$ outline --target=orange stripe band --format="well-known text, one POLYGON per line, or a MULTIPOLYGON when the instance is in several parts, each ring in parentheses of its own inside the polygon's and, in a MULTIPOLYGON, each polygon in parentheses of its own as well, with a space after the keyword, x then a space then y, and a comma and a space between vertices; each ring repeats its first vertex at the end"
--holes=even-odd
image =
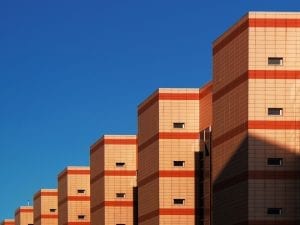
POLYGON ((148 176, 140 181, 138 181, 138 187, 141 187, 150 182, 151 182, 156 179, 160 177, 163 178, 170 178, 175 177, 180 178, 194 178, 195 176, 195 171, 179 170, 162 170, 158 172, 156 172, 148 176))
POLYGON ((156 102, 160 100, 199 100, 199 93, 157 93, 150 97, 150 98, 146 104, 138 108, 138 115, 140 115, 150 107, 156 102))
POLYGON ((42 219, 57 219, 58 217, 57 213, 56 215, 50 214, 43 214, 38 217, 34 218, 34 222, 36 222, 42 219))
POLYGON ((40 197, 43 196, 58 196, 58 192, 56 191, 57 192, 52 191, 54 192, 46 191, 42 191, 38 192, 34 197, 34 201, 35 200, 40 197))
POLYGON ((300 79, 300 71, 288 70, 284 70, 280 71, 276 70, 250 70, 242 74, 219 90, 213 94, 213 102, 217 101, 219 99, 236 88, 237 87, 249 79, 300 79))
POLYGON ((90 196, 67 196, 67 198, 65 198, 60 201, 59 201, 58 205, 60 205, 68 201, 90 201, 90 196))
POLYGON ((90 170, 76 170, 68 169, 70 170, 66 170, 59 174, 58 177, 59 180, 68 175, 90 175, 90 170))
POLYGON ((102 138, 102 140, 98 143, 92 146, 90 152, 92 154, 99 149, 99 147, 103 146, 104 145, 137 145, 137 139, 116 139, 102 138))
POLYGON ((104 206, 111 207, 133 207, 133 201, 106 201, 102 202, 91 209, 91 212, 94 212, 104 207, 104 206))
POLYGON ((105 171, 100 173, 93 178, 91 179, 91 183, 93 183, 97 181, 105 176, 136 176, 136 174, 137 174, 135 170, 107 170, 105 171))
POLYGON ((213 56, 217 53, 228 44, 236 38, 244 31, 250 27, 288 27, 292 27, 296 28, 300 27, 300 19, 281 19, 265 18, 267 19, 259 18, 249 18, 234 29, 228 34, 227 34, 225 38, 214 46, 213 51, 213 56))
POLYGON ((83 222, 84 221, 80 222, 69 222, 63 224, 65 225, 90 225, 90 222, 89 221, 83 222))
POLYGON ((16 210, 15 215, 19 214, 20 213, 32 213, 33 211, 33 209, 17 209, 17 212, 16 210))
POLYGON ((195 209, 189 208, 183 208, 179 209, 171 208, 160 208, 159 210, 155 210, 151 212, 141 216, 138 218, 138 222, 140 223, 150 219, 157 216, 162 215, 166 215, 170 216, 174 215, 179 216, 177 215, 182 215, 189 216, 187 215, 194 216, 195 214, 195 209))
POLYGON ((199 133, 197 132, 161 132, 159 133, 154 135, 146 141, 143 143, 139 145, 138 150, 140 152, 144 150, 147 147, 152 144, 156 141, 160 139, 199 139, 199 133))

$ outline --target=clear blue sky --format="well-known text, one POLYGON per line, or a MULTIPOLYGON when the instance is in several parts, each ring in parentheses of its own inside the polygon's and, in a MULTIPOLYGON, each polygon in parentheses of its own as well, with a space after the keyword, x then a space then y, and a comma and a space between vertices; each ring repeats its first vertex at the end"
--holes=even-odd
POLYGON ((0 191, 0 220, 13 216, 16 208, 27 203, 38 189, 56 187, 58 173, 67 165, 87 165, 89 161, 89 146, 103 134, 134 134, 137 129, 137 105, 158 87, 199 87, 211 79, 211 44, 214 39, 249 10, 281 11, 288 10, 300 10, 300 0, 221 0, 216 1, 162 0, 112 0, 82 1, 0 0, 0 152, 1 156, 0 173, 1 186, 0 191))

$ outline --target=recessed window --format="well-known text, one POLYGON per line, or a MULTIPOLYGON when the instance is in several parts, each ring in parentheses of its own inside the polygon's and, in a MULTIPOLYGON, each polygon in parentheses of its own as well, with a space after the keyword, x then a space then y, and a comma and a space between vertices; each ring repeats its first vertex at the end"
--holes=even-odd
POLYGON ((177 123, 173 123, 173 128, 184 128, 185 127, 185 123, 179 122, 175 122, 177 123))
POLYGON ((77 192, 79 194, 84 194, 85 193, 85 189, 78 189, 77 192))
POLYGON ((283 114, 283 108, 268 108, 268 115, 273 116, 282 116, 283 114))
POLYGON ((84 220, 85 219, 85 215, 78 215, 78 219, 80 220, 84 220))
POLYGON ((268 208, 267 210, 267 214, 272 215, 281 215, 282 213, 282 208, 268 208))
POLYGON ((283 58, 281 57, 268 57, 268 65, 283 65, 283 58))
POLYGON ((173 161, 173 166, 176 167, 184 167, 185 163, 185 161, 173 161))
POLYGON ((49 211, 53 213, 54 212, 56 212, 56 209, 54 208, 50 208, 49 211))
POLYGON ((125 166, 125 162, 116 162, 116 167, 124 167, 125 166))
POLYGON ((125 193, 116 193, 116 198, 125 198, 125 193))
POLYGON ((125 224, 115 224, 118 225, 127 225, 125 224))
POLYGON ((185 199, 173 199, 173 204, 176 205, 184 205, 185 201, 185 199))
POLYGON ((282 166, 283 162, 283 158, 268 158, 267 160, 267 164, 270 166, 282 166))

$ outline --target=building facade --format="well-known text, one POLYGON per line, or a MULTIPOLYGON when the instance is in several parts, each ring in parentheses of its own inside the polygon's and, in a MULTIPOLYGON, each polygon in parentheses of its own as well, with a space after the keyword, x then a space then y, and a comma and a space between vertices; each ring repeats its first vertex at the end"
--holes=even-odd
POLYGON ((34 206, 33 204, 34 210, 34 225, 57 225, 58 223, 58 194, 57 189, 40 189, 34 196, 34 206))
POLYGON ((104 135, 101 139, 91 146, 90 156, 91 176, 91 225, 100 225, 104 224, 109 225, 123 224, 130 225, 136 224, 137 197, 136 178, 137 169, 136 165, 137 159, 137 142, 136 135, 104 135))
POLYGON ((213 91, 212 162, 213 204, 213 214, 212 221, 214 225, 241 225, 282 224, 289 225, 300 224, 300 186, 299 182, 300 148, 300 87, 298 81, 300 77, 300 13, 260 12, 250 12, 216 40, 213 46, 213 91))
POLYGON ((90 171, 89 167, 77 166, 69 166, 58 175, 58 225, 90 225, 90 171))
MULTIPOLYGON (((159 89, 138 106, 138 196, 139 200, 138 209, 138 220, 140 225, 171 224, 195 224, 199 218, 200 210, 199 198, 196 199, 199 181, 196 175, 199 167, 199 149, 200 145, 199 141, 200 125, 200 92, 203 98, 210 92, 203 93, 198 89, 159 89)), ((209 116, 205 118, 209 121, 209 116)))
POLYGON ((34 224, 33 217, 33 207, 31 206, 20 206, 15 212, 15 225, 32 225, 34 224))

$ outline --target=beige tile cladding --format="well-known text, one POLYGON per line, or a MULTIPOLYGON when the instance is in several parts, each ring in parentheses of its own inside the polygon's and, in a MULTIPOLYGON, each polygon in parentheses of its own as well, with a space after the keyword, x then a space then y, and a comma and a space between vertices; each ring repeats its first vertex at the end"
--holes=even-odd
POLYGON ((33 225, 34 221, 33 220, 33 207, 31 206, 21 206, 16 210, 15 215, 15 225, 33 225))
POLYGON ((139 224, 194 224, 195 194, 195 177, 186 174, 194 174, 195 168, 195 155, 199 148, 199 139, 197 135, 199 132, 199 112, 200 108, 199 101, 199 89, 159 89, 147 99, 139 106, 138 131, 139 152, 138 157, 139 173, 138 171, 139 199, 139 224), (185 198, 185 204, 180 206, 172 204, 174 198, 185 198), (184 167, 180 168, 175 168, 172 161, 185 161, 184 167), (162 178, 159 174, 167 174, 171 173, 184 174, 182 177, 163 175, 162 178), (173 128, 173 123, 185 123, 183 128, 173 128), (191 134, 196 134, 195 138, 185 138, 191 134), (180 98, 186 95, 186 99, 180 98), (190 100, 188 96, 194 96, 190 100), (148 204, 141 204, 146 201, 148 204), (163 215, 157 212, 161 212, 165 215, 163 215))
POLYGON ((57 225, 58 223, 58 196, 57 189, 40 189, 34 196, 34 224, 37 225, 57 225))
POLYGON ((136 179, 137 161, 136 156, 137 152, 136 139, 136 135, 105 135, 91 146, 90 164, 91 166, 91 191, 92 195, 91 202, 91 224, 94 225, 105 224, 109 225, 122 224, 134 224, 134 208, 136 200, 134 197, 134 189, 136 186, 136 179), (125 198, 117 198, 115 193, 125 193, 125 198), (122 167, 116 165, 116 163, 125 163, 122 167))
POLYGON ((89 167, 83 166, 69 166, 61 172, 58 176, 58 225, 66 225, 71 222, 73 225, 80 224, 80 225, 84 224, 89 225, 90 223, 90 171, 89 167), (84 190, 82 194, 79 190, 84 190), (80 218, 81 215, 85 218, 80 218))
POLYGON ((250 12, 214 42, 213 77, 213 146, 212 163, 214 192, 213 197, 213 219, 214 225, 232 225, 240 223, 267 224, 280 221, 285 224, 298 224, 300 220, 300 193, 296 190, 300 189, 299 177, 295 174, 299 173, 299 129, 299 81, 292 76, 300 71, 299 51, 300 35, 300 27, 282 26, 288 23, 286 19, 293 22, 300 19, 300 13, 270 12, 250 12), (283 158, 283 165, 275 167, 267 165, 268 158, 283 158), (283 57, 282 65, 268 65, 268 57, 283 57), (268 116, 268 108, 283 108, 282 116, 268 116), (282 214, 276 216, 267 214, 267 208, 282 208, 282 214), (246 20, 250 26, 245 28, 246 20), (232 198, 233 194, 237 198, 232 198))

